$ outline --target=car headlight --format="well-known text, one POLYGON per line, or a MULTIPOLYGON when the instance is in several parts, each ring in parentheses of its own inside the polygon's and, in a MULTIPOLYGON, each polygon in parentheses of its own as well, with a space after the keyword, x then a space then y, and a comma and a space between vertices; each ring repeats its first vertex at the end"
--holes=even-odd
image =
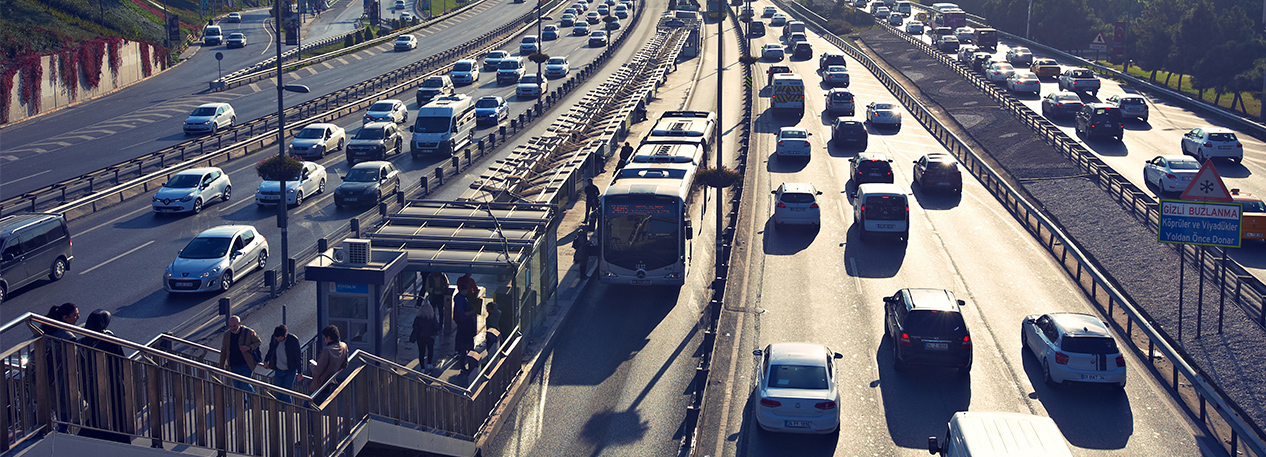
POLYGON ((190 194, 181 198, 179 201, 183 202, 187 202, 191 201, 195 198, 195 194, 190 194))
POLYGON ((203 272, 200 276, 200 278, 206 278, 218 275, 221 269, 219 266, 218 266, 203 272))
POLYGON ((368 187, 364 189, 363 193, 367 195, 376 193, 379 189, 376 187, 368 187))
POLYGON ((296 187, 290 187, 286 190, 288 194, 292 194, 296 192, 296 187))

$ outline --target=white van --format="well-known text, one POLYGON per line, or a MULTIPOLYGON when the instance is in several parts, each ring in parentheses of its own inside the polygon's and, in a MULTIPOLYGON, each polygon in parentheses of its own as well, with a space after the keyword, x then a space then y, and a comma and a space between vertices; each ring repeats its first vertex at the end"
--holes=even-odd
POLYGON ((895 235, 905 242, 909 240, 909 205, 905 190, 895 184, 883 183, 864 183, 859 185, 851 195, 853 197, 854 223, 857 227, 861 240, 865 241, 877 234, 895 235))
POLYGON ((805 86, 803 80, 797 73, 781 73, 774 75, 771 94, 771 108, 777 111, 794 113, 797 118, 802 117, 805 109, 805 86))
POLYGON ((896 10, 906 17, 910 17, 912 13, 912 2, 908 1, 896 1, 896 10))
POLYGON ((788 21, 785 25, 779 40, 791 45, 789 39, 792 33, 805 33, 806 31, 804 22, 800 21, 788 21))
POLYGON ((928 437, 929 453, 949 457, 1071 457, 1072 453, 1064 437, 1052 419, 1047 417, 1005 412, 971 412, 963 411, 955 414, 949 421, 943 443, 938 441, 937 437, 928 437))
POLYGON ((463 94, 454 94, 437 98, 419 109, 414 124, 410 129, 412 133, 411 153, 415 159, 424 154, 445 153, 450 155, 471 143, 473 140, 476 123, 474 104, 470 96, 463 94))
POLYGON ((203 40, 204 44, 208 46, 222 44, 223 38, 221 27, 217 25, 209 25, 204 28, 203 40))

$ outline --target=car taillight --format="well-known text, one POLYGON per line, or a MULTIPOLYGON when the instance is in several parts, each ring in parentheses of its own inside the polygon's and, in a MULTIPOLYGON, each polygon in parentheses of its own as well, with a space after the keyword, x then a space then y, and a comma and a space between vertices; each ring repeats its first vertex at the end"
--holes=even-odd
POLYGON ((811 209, 815 209, 819 208, 819 205, 815 202, 816 203, 812 203, 810 207, 811 209))
POLYGON ((1119 367, 1124 367, 1125 365, 1125 360, 1123 356, 1124 355, 1118 355, 1116 358, 1116 366, 1119 367))
POLYGON ((785 203, 781 202, 778 202, 776 206, 780 208, 784 208, 786 207, 785 203))
POLYGON ((1165 177, 1172 180, 1177 180, 1177 179, 1176 175, 1171 174, 1166 172, 1165 177))
POLYGON ((859 210, 863 213, 865 212, 865 205, 862 205, 859 210))
POLYGON ((777 146, 781 147, 784 146, 784 141, 780 140, 777 142, 777 146))
POLYGON ((962 340, 961 348, 964 349, 970 349, 972 348, 972 344, 970 340, 970 336, 964 336, 962 340))
POLYGON ((1241 148, 1243 147, 1241 143, 1237 142, 1235 146, 1237 148, 1241 148))
POLYGON ((827 401, 825 402, 821 402, 814 404, 815 408, 822 410, 830 410, 836 408, 836 402, 832 401, 827 401))
POLYGON ((781 402, 772 399, 762 398, 759 403, 763 406, 772 408, 781 407, 781 402))
POLYGON ((1213 147, 1213 144, 1210 142, 1206 142, 1202 144, 1204 145, 1202 146, 1207 147, 1213 147))
POLYGON ((908 333, 903 332, 900 336, 899 341, 898 340, 899 345, 908 347, 912 346, 912 344, 908 333))
POLYGON ((1055 360, 1057 364, 1066 365, 1069 360, 1069 356, 1061 352, 1055 352, 1055 360))
POLYGON ((1095 124, 1090 124, 1089 127, 1090 128, 1092 129, 1096 127, 1095 124))

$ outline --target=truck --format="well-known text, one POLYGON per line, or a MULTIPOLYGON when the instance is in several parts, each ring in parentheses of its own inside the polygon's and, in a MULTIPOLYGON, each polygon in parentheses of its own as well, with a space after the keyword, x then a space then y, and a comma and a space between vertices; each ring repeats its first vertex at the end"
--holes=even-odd
POLYGON ((1058 89, 1074 92, 1086 92, 1096 96, 1100 86, 1100 82, 1094 72, 1085 68, 1075 67, 1071 67, 1063 70, 1058 80, 1058 89))

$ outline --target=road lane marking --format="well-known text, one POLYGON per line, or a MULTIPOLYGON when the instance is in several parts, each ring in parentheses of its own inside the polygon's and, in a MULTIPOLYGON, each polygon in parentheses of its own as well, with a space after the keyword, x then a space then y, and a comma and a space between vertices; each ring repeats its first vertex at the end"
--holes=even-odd
POLYGON ((152 211, 152 207, 144 207, 142 208, 123 215, 111 220, 88 229, 79 232, 80 235, 87 233, 107 225, 113 224, 125 218, 131 217, 138 213, 145 211, 152 211))
POLYGON ((46 170, 41 172, 29 175, 18 179, 6 180, 4 184, 10 184, 18 182, 27 179, 42 175, 51 172, 51 170, 46 170))
POLYGON ((116 260, 143 248, 155 242, 155 240, 151 240, 143 244, 112 258, 105 261, 91 268, 84 270, 78 274, 82 275, 86 274, 96 269, 106 265, 116 260))

